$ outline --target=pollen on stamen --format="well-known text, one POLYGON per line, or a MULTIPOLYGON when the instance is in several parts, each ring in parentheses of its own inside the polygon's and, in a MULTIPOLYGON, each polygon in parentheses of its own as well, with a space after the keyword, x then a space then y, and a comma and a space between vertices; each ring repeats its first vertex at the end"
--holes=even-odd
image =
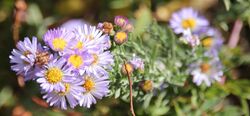
POLYGON ((89 92, 94 88, 95 84, 93 80, 92 81, 90 77, 86 77, 85 79, 85 83, 83 85, 84 89, 85 87, 86 92, 89 92))
POLYGON ((57 83, 61 81, 63 76, 63 72, 58 68, 55 67, 53 68, 48 69, 45 77, 48 82, 52 84, 53 84, 57 83))
POLYGON ((184 19, 182 22, 182 27, 185 29, 189 29, 187 28, 194 29, 196 25, 196 20, 192 18, 187 18, 189 19, 184 19))
POLYGON ((80 55, 74 54, 75 55, 71 55, 68 59, 68 61, 71 65, 72 64, 73 67, 76 68, 80 68, 83 63, 83 59, 80 55))
POLYGON ((65 49, 67 43, 64 39, 60 38, 55 38, 52 42, 52 44, 54 48, 55 49, 59 51, 61 51, 65 49))

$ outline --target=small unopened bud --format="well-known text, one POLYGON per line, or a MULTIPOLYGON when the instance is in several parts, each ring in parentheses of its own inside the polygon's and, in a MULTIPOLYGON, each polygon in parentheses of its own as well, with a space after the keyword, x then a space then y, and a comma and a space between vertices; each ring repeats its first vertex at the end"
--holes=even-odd
POLYGON ((128 38, 128 34, 126 32, 120 31, 116 33, 114 39, 115 43, 119 45, 120 45, 126 42, 128 38))
POLYGON ((125 75, 129 75, 127 74, 131 75, 133 73, 134 69, 133 65, 129 63, 126 63, 122 65, 122 73, 125 75))
POLYGON ((152 90, 153 88, 153 82, 150 80, 144 80, 146 81, 142 81, 141 85, 140 85, 142 89, 144 92, 148 92, 152 90))
POLYGON ((123 16, 116 16, 114 20, 114 23, 119 26, 122 27, 123 27, 129 22, 127 18, 123 16))
POLYGON ((134 28, 132 24, 130 23, 128 23, 128 24, 124 26, 124 30, 127 32, 132 32, 134 28))

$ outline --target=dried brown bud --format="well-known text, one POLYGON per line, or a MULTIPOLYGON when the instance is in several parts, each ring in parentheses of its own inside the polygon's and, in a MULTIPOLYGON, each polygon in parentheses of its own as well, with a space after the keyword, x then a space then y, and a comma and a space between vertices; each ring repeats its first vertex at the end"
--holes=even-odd
POLYGON ((122 73, 125 75, 129 74, 130 75, 131 75, 134 69, 132 64, 128 63, 124 63, 126 64, 123 64, 122 69, 122 73))
POLYGON ((104 22, 103 25, 102 29, 103 27, 103 32, 106 34, 110 34, 113 30, 113 24, 108 22, 104 22))
POLYGON ((50 57, 48 52, 38 52, 36 55, 36 57, 35 64, 41 66, 48 63, 49 59, 49 57, 50 57))

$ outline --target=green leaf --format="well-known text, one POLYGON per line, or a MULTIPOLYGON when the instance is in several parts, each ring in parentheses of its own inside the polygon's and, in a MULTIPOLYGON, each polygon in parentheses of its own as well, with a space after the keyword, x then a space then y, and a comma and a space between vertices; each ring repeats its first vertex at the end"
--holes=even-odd
POLYGON ((224 3, 227 11, 230 9, 231 5, 231 4, 230 0, 223 0, 224 3))

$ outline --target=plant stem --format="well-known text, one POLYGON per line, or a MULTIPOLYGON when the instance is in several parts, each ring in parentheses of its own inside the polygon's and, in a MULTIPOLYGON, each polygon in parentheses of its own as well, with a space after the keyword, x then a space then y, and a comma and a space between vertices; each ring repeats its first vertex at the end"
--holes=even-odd
POLYGON ((133 116, 136 116, 134 111, 133 104, 133 100, 132 87, 132 80, 131 80, 129 71, 127 69, 126 64, 125 66, 126 62, 124 61, 125 68, 127 75, 129 83, 130 93, 130 110, 133 116))
POLYGON ((235 48, 237 45, 239 41, 240 37, 240 33, 243 26, 243 22, 239 19, 237 19, 234 24, 234 26, 231 34, 229 39, 228 46, 231 48, 235 48))

